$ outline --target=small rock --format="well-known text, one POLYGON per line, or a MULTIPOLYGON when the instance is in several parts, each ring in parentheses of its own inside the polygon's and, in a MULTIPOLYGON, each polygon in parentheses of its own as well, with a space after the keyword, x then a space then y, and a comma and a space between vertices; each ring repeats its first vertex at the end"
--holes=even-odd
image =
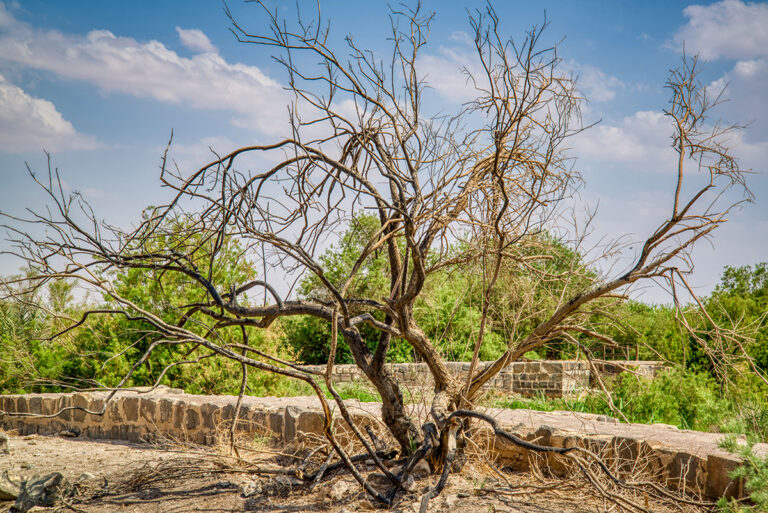
POLYGON ((162 491, 158 488, 153 487, 143 490, 139 492, 138 497, 142 500, 151 500, 159 498, 163 495, 162 491))
POLYGON ((242 497, 245 498, 260 494, 262 490, 260 483, 256 482, 246 482, 240 486, 239 490, 242 497))
POLYGON ((260 499, 255 498, 251 498, 246 501, 242 508, 246 511, 264 511, 264 502, 260 499))
POLYGON ((20 482, 10 477, 7 470, 0 475, 0 500, 15 500, 18 498, 20 491, 20 482))
POLYGON ((230 481, 226 480, 223 480, 218 482, 214 484, 214 488, 225 489, 237 488, 238 486, 234 483, 230 481))
POLYGON ((54 472, 43 477, 31 479, 22 483, 19 495, 15 503, 10 509, 10 513, 26 513, 34 507, 38 506, 51 507, 55 505, 62 495, 69 487, 67 481, 60 472, 54 472))
POLYGON ((277 476, 274 480, 277 484, 282 486, 289 487, 295 487, 305 485, 304 481, 290 476, 284 476, 280 475, 282 476, 277 476))
POLYGON ((333 485, 328 492, 328 496, 332 501, 337 501, 341 500, 344 496, 348 494, 350 490, 350 485, 347 481, 341 480, 333 485))
POLYGON ((71 428, 73 429, 68 429, 56 432, 55 436, 70 438, 74 438, 80 436, 80 430, 76 428, 71 428))
POLYGON ((20 466, 23 469, 30 469, 34 468, 34 465, 32 465, 26 462, 22 462, 20 466))
POLYGON ((79 482, 92 481, 97 479, 97 477, 93 474, 89 472, 85 472, 81 473, 77 480, 77 482, 79 482))
POLYGON ((464 492, 460 492, 455 495, 459 498, 467 498, 471 495, 468 493, 464 492))
POLYGON ((402 483, 403 488, 408 492, 412 492, 416 490, 416 484, 414 479, 413 476, 408 476, 406 480, 402 483))
POLYGON ((411 473, 414 479, 419 479, 427 476, 431 474, 431 470, 429 465, 426 460, 422 459, 415 465, 411 473))
POLYGON ((0 454, 10 454, 9 445, 9 439, 8 435, 4 433, 0 433, 0 454))
POLYGON ((368 459, 366 460, 365 461, 365 465, 368 466, 375 466, 375 463, 373 459, 368 459))

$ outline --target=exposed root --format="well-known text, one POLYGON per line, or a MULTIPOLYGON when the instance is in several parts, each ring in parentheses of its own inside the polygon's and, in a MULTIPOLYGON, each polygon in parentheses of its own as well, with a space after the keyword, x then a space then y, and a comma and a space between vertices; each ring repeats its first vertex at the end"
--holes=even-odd
POLYGON ((500 428, 494 418, 479 412, 467 410, 456 410, 447 417, 444 441, 447 445, 444 449, 444 457, 440 478, 435 486, 422 496, 419 513, 425 513, 430 500, 438 496, 444 488, 451 466, 456 455, 456 435, 460 427, 457 418, 471 418, 481 420, 489 424, 495 436, 501 438, 535 453, 550 454, 564 457, 576 466, 586 480, 598 494, 621 509, 649 513, 649 497, 679 508, 683 505, 711 508, 714 503, 693 499, 681 494, 673 493, 661 486, 648 480, 636 481, 628 481, 620 478, 613 472, 602 458, 588 449, 580 446, 564 447, 543 446, 520 438, 500 428), (638 501, 638 497, 642 497, 643 501, 638 501))

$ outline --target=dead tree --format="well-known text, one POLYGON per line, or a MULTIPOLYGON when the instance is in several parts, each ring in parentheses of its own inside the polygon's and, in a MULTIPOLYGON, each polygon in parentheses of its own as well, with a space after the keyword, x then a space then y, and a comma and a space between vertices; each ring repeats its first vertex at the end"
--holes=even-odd
MULTIPOLYGON (((328 28, 320 18, 288 24, 265 8, 271 27, 255 35, 233 19, 233 31, 240 41, 268 49, 285 70, 293 102, 289 108, 290 135, 272 144, 241 147, 188 174, 172 167, 164 156, 160 181, 175 193, 167 205, 154 208, 136 229, 125 231, 101 223, 80 196, 64 194, 55 171, 38 182, 49 195, 50 208, 25 221, 46 226, 44 239, 23 227, 23 218, 12 221, 18 252, 38 272, 24 279, 32 289, 52 280, 74 279, 112 299, 115 309, 89 311, 67 330, 97 315, 121 315, 153 326, 153 341, 132 372, 160 345, 177 344, 241 363, 244 375, 248 368, 283 374, 311 384, 327 412, 326 436, 367 492, 385 503, 392 501, 371 488, 333 438, 328 405, 317 383, 324 381, 346 419, 348 415, 330 380, 338 336, 348 343, 356 364, 383 398, 383 421, 410 462, 399 476, 389 472, 362 433, 355 433, 396 489, 419 458, 429 457, 444 474, 432 494, 438 493, 461 448, 468 418, 484 418, 471 409, 483 386, 510 363, 552 340, 586 335, 605 340, 591 323, 601 314, 600 301, 625 294, 628 287, 643 280, 661 280, 678 289, 691 269, 690 249, 720 226, 735 202, 725 202, 727 189, 745 189, 744 174, 729 150, 726 136, 737 127, 710 124, 707 115, 716 102, 697 81, 696 60, 687 59, 669 77, 670 102, 667 108, 673 147, 679 156, 669 214, 645 240, 631 265, 612 276, 593 278, 574 295, 560 295, 544 309, 544 320, 529 332, 511 337, 504 355, 484 366, 477 365, 489 315, 489 304, 503 269, 519 269, 536 279, 568 283, 571 275, 548 276, 535 265, 540 232, 565 230, 561 215, 582 180, 566 151, 568 139, 583 130, 579 113, 580 99, 574 79, 561 68, 555 47, 541 48, 542 27, 534 27, 518 42, 501 36, 497 14, 490 8, 470 16, 479 73, 465 76, 478 95, 452 115, 428 115, 423 106, 429 79, 419 72, 420 53, 426 44, 431 17, 417 9, 392 12, 392 54, 382 61, 348 37, 343 53, 330 48, 328 28), (433 273, 460 268, 468 262, 482 262, 484 305, 469 375, 462 380, 450 372, 443 357, 413 317, 414 304, 433 273), (326 372, 314 373, 248 345, 248 333, 268 327, 280 317, 311 315, 330 324, 333 333, 326 372), (127 269, 183 274, 200 290, 200 301, 182 310, 172 323, 118 295, 111 282, 114 271, 127 269), (406 340, 435 379, 429 422, 420 426, 405 407, 402 390, 384 366, 392 338, 406 340), (329 234, 360 212, 375 213, 381 224, 342 283, 330 282, 317 256, 329 234), (234 240, 272 271, 248 283, 218 283, 195 266, 201 251, 214 269, 226 240, 234 240), (376 297, 355 297, 350 286, 367 260, 381 251, 387 256, 389 288, 376 297), (326 290, 322 297, 301 300, 282 296, 273 280, 312 273, 326 290), (183 217, 195 243, 159 248, 157 242, 170 240, 167 219, 183 217), (361 337, 360 326, 369 325, 379 332, 378 345, 371 351, 361 337), (259 154, 266 167, 246 170, 239 164, 247 154, 259 154), (244 299, 245 291, 264 290, 267 301, 244 299)), ((553 451, 527 443, 530 449, 553 451)))

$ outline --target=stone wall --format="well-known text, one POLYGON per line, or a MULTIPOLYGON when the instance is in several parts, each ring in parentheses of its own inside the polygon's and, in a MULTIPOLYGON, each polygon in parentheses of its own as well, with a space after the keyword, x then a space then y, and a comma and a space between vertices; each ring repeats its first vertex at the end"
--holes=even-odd
MULTIPOLYGON (((577 393, 595 385, 588 361, 569 360, 546 360, 536 361, 514 362, 488 382, 485 388, 529 396, 537 395, 541 393, 550 397, 560 397, 577 393)), ((432 384, 432 378, 425 363, 406 363, 402 364, 387 364, 387 369, 403 386, 416 388, 432 384)), ((650 377, 663 367, 660 362, 630 361, 594 363, 599 371, 608 375, 617 374, 626 370, 650 377)), ((365 382, 364 375, 356 365, 350 364, 334 365, 333 374, 335 383, 344 383, 365 382)), ((446 362, 451 372, 465 378, 471 364, 464 362, 446 362)), ((325 372, 325 365, 305 366, 320 372, 325 372)), ((482 362, 481 367, 490 363, 482 362)))
MULTIPOLYGON (((601 376, 615 376, 625 371, 642 377, 649 378, 655 377, 658 373, 666 368, 663 362, 654 361, 613 360, 615 361, 597 361, 593 363, 594 367, 601 376)), ((595 388, 597 385, 595 375, 590 375, 590 385, 595 388)))
MULTIPOLYGON (((652 471, 656 480, 669 488, 693 490, 713 498, 724 496, 743 497, 743 483, 731 481, 727 473, 740 464, 739 459, 717 447, 722 435, 681 430, 667 425, 620 424, 609 417, 568 412, 538 412, 527 410, 488 410, 501 427, 524 439, 558 447, 580 445, 601 453, 620 468, 637 469, 639 459, 652 471)), ((165 438, 213 445, 222 432, 227 434, 237 399, 231 396, 199 396, 186 394, 179 390, 162 387, 153 391, 119 392, 104 408, 108 393, 38 394, 0 396, 0 427, 24 434, 54 434, 67 430, 84 437, 134 441, 148 441, 165 438), (97 416, 77 408, 104 413, 97 416), (64 408, 60 416, 50 416, 64 408)), ((245 436, 271 436, 286 441, 305 436, 322 436, 324 418, 317 399, 312 397, 284 398, 265 398, 245 397, 237 429, 245 436)), ((488 455, 500 465, 520 470, 527 469, 532 455, 519 447, 496 440, 488 455)), ((380 404, 346 401, 358 426, 380 426, 380 404)), ((758 454, 768 454, 768 444, 756 444, 755 449, 758 454)), ((340 439, 345 437, 344 424, 338 421, 336 431, 340 439)), ((548 463, 557 472, 560 463, 554 460, 548 463)))

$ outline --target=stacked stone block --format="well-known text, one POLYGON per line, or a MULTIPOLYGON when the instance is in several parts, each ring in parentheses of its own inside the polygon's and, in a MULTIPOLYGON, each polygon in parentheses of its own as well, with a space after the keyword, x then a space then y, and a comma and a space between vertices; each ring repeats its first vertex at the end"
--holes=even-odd
MULTIPOLYGON (((565 360, 563 361, 536 361, 514 362, 495 376, 485 385, 485 389, 531 396, 542 394, 552 397, 560 397, 578 393, 588 388, 590 383, 590 369, 587 362, 565 360)), ((386 364, 388 372, 406 388, 416 388, 433 385, 433 379, 425 363, 386 364)), ((333 378, 335 383, 365 383, 365 377, 355 364, 340 364, 333 367, 333 378)), ((469 362, 445 362, 451 373, 465 379, 470 367, 469 362)), ((326 366, 305 366, 311 370, 324 371, 326 366)), ((489 364, 487 361, 479 364, 479 370, 489 364)))
MULTIPOLYGON (((639 460, 657 481, 670 488, 698 492, 709 497, 744 497, 743 483, 732 481, 727 474, 741 463, 738 458, 717 447, 722 435, 679 430, 671 426, 622 424, 603 416, 565 412, 536 412, 525 410, 489 410, 502 427, 525 439, 557 447, 583 446, 601 455, 620 472, 633 473, 639 460)), ((164 438, 213 445, 221 435, 227 436, 235 411, 236 397, 188 395, 179 390, 162 387, 153 391, 119 392, 105 405, 108 392, 0 396, 0 428, 22 434, 54 434, 64 431, 84 437, 142 442, 164 438), (95 415, 72 407, 103 413, 95 415)), ((244 397, 237 429, 242 436, 269 436, 288 442, 301 437, 322 437, 326 421, 316 398, 266 398, 244 397)), ((500 464, 518 470, 526 470, 533 456, 528 451, 497 439, 491 448, 490 456, 500 464)), ((354 422, 362 430, 366 425, 379 426, 380 404, 346 401, 354 422)), ((551 454, 547 463, 554 472, 565 472, 565 463, 551 454)), ((334 432, 342 439, 352 435, 336 417, 334 432)), ((403 369, 403 375, 422 376, 415 366, 403 369)), ((759 454, 768 454, 768 444, 756 444, 754 451, 759 454)), ((546 372, 544 367, 530 367, 528 374, 546 372)))

